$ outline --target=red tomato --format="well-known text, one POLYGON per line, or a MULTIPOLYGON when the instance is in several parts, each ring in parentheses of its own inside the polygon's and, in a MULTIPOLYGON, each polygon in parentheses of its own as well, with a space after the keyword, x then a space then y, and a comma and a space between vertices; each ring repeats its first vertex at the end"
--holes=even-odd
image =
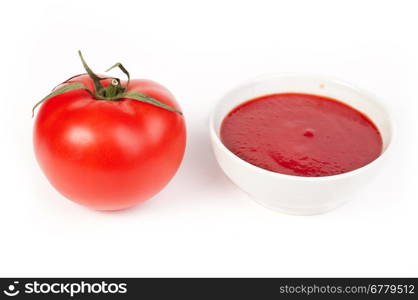
MULTIPOLYGON (((125 98, 115 101, 97 100, 85 90, 79 89, 60 94, 45 101, 38 112, 34 129, 34 147, 37 160, 49 181, 64 196, 76 202, 98 210, 116 210, 128 208, 155 195, 167 184, 176 172, 182 160, 185 148, 186 136, 185 123, 182 115, 147 103, 125 98)), ((180 109, 173 96, 166 88, 155 82, 148 80, 131 80, 127 91, 138 91, 178 110, 180 109)), ((89 90, 94 90, 93 80, 88 75, 81 75, 63 83, 82 82, 89 90)), ((101 81, 104 87, 109 85, 110 79, 101 81)), ((121 85, 125 88, 126 82, 122 81, 121 85)))

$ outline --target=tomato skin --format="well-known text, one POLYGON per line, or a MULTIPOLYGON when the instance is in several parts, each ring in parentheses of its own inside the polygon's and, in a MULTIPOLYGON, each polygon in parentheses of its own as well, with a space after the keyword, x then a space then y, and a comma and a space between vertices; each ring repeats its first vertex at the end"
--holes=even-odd
MULTIPOLYGON (((177 171, 184 155, 186 140, 186 130, 183 115, 131 99, 123 99, 119 101, 96 100, 85 90, 75 90, 52 97, 43 103, 37 114, 34 130, 34 148, 36 157, 43 171, 50 182, 62 195, 76 202, 98 210, 118 210, 130 207, 155 195, 167 184, 177 171)), ((142 92, 176 109, 181 110, 173 96, 167 89, 155 82, 148 80, 130 80, 129 89, 142 92)), ((82 75, 67 82, 82 82, 93 91, 93 81, 86 75, 82 75)), ((101 82, 107 87, 109 80, 101 82)))

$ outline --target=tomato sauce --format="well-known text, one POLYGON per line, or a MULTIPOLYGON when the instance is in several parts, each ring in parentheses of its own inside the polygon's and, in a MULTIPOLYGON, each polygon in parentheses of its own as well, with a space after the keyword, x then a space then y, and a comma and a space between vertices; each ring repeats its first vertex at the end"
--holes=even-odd
POLYGON ((263 96, 246 102, 233 109, 224 119, 221 128, 221 139, 225 146, 236 155, 247 162, 264 169, 279 173, 291 175, 313 177, 334 175, 344 173, 361 167, 376 159, 382 152, 382 138, 377 128, 368 117, 351 107, 334 99, 309 94, 291 93, 282 93, 263 96))

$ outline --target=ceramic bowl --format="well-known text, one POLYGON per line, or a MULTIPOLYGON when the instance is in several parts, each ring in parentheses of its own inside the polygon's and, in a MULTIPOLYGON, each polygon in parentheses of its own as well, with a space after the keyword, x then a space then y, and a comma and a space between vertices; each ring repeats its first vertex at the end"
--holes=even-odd
POLYGON ((376 175, 385 159, 385 155, 392 139, 392 125, 388 111, 380 101, 373 95, 352 85, 336 79, 312 75, 284 74, 274 74, 256 78, 241 85, 232 90, 223 97, 216 106, 210 118, 210 136, 215 156, 221 168, 234 183, 259 203, 268 208, 281 212, 300 215, 310 215, 326 212, 339 206, 351 198, 354 192, 358 192, 376 175), (222 121, 229 112, 242 103, 254 98, 265 95, 286 92, 307 93, 334 98, 353 107, 366 115, 374 122, 381 134, 383 141, 383 153, 376 160, 358 169, 338 175, 319 177, 304 177, 288 175, 272 172, 253 165, 241 159, 224 146, 220 138, 220 129, 222 121))

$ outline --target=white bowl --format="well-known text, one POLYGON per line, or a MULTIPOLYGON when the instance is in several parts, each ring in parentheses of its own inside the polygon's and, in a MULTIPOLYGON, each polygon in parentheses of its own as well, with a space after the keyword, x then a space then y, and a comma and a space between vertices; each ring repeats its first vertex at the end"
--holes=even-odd
POLYGON ((384 159, 386 151, 392 139, 392 126, 389 114, 380 101, 374 96, 345 82, 320 76, 289 74, 274 74, 253 79, 232 90, 223 97, 217 105, 210 118, 210 135, 213 148, 217 161, 224 172, 235 184, 265 207, 285 213, 301 215, 309 215, 322 213, 338 207, 349 199, 351 195, 371 180, 378 170, 384 159), (288 175, 272 172, 253 165, 241 159, 224 146, 220 138, 220 127, 225 116, 235 107, 248 100, 265 95, 285 92, 295 92, 319 95, 336 99, 353 107, 365 114, 373 121, 380 131, 383 141, 383 152, 381 156, 364 167, 343 174, 321 177, 304 177, 288 175))

